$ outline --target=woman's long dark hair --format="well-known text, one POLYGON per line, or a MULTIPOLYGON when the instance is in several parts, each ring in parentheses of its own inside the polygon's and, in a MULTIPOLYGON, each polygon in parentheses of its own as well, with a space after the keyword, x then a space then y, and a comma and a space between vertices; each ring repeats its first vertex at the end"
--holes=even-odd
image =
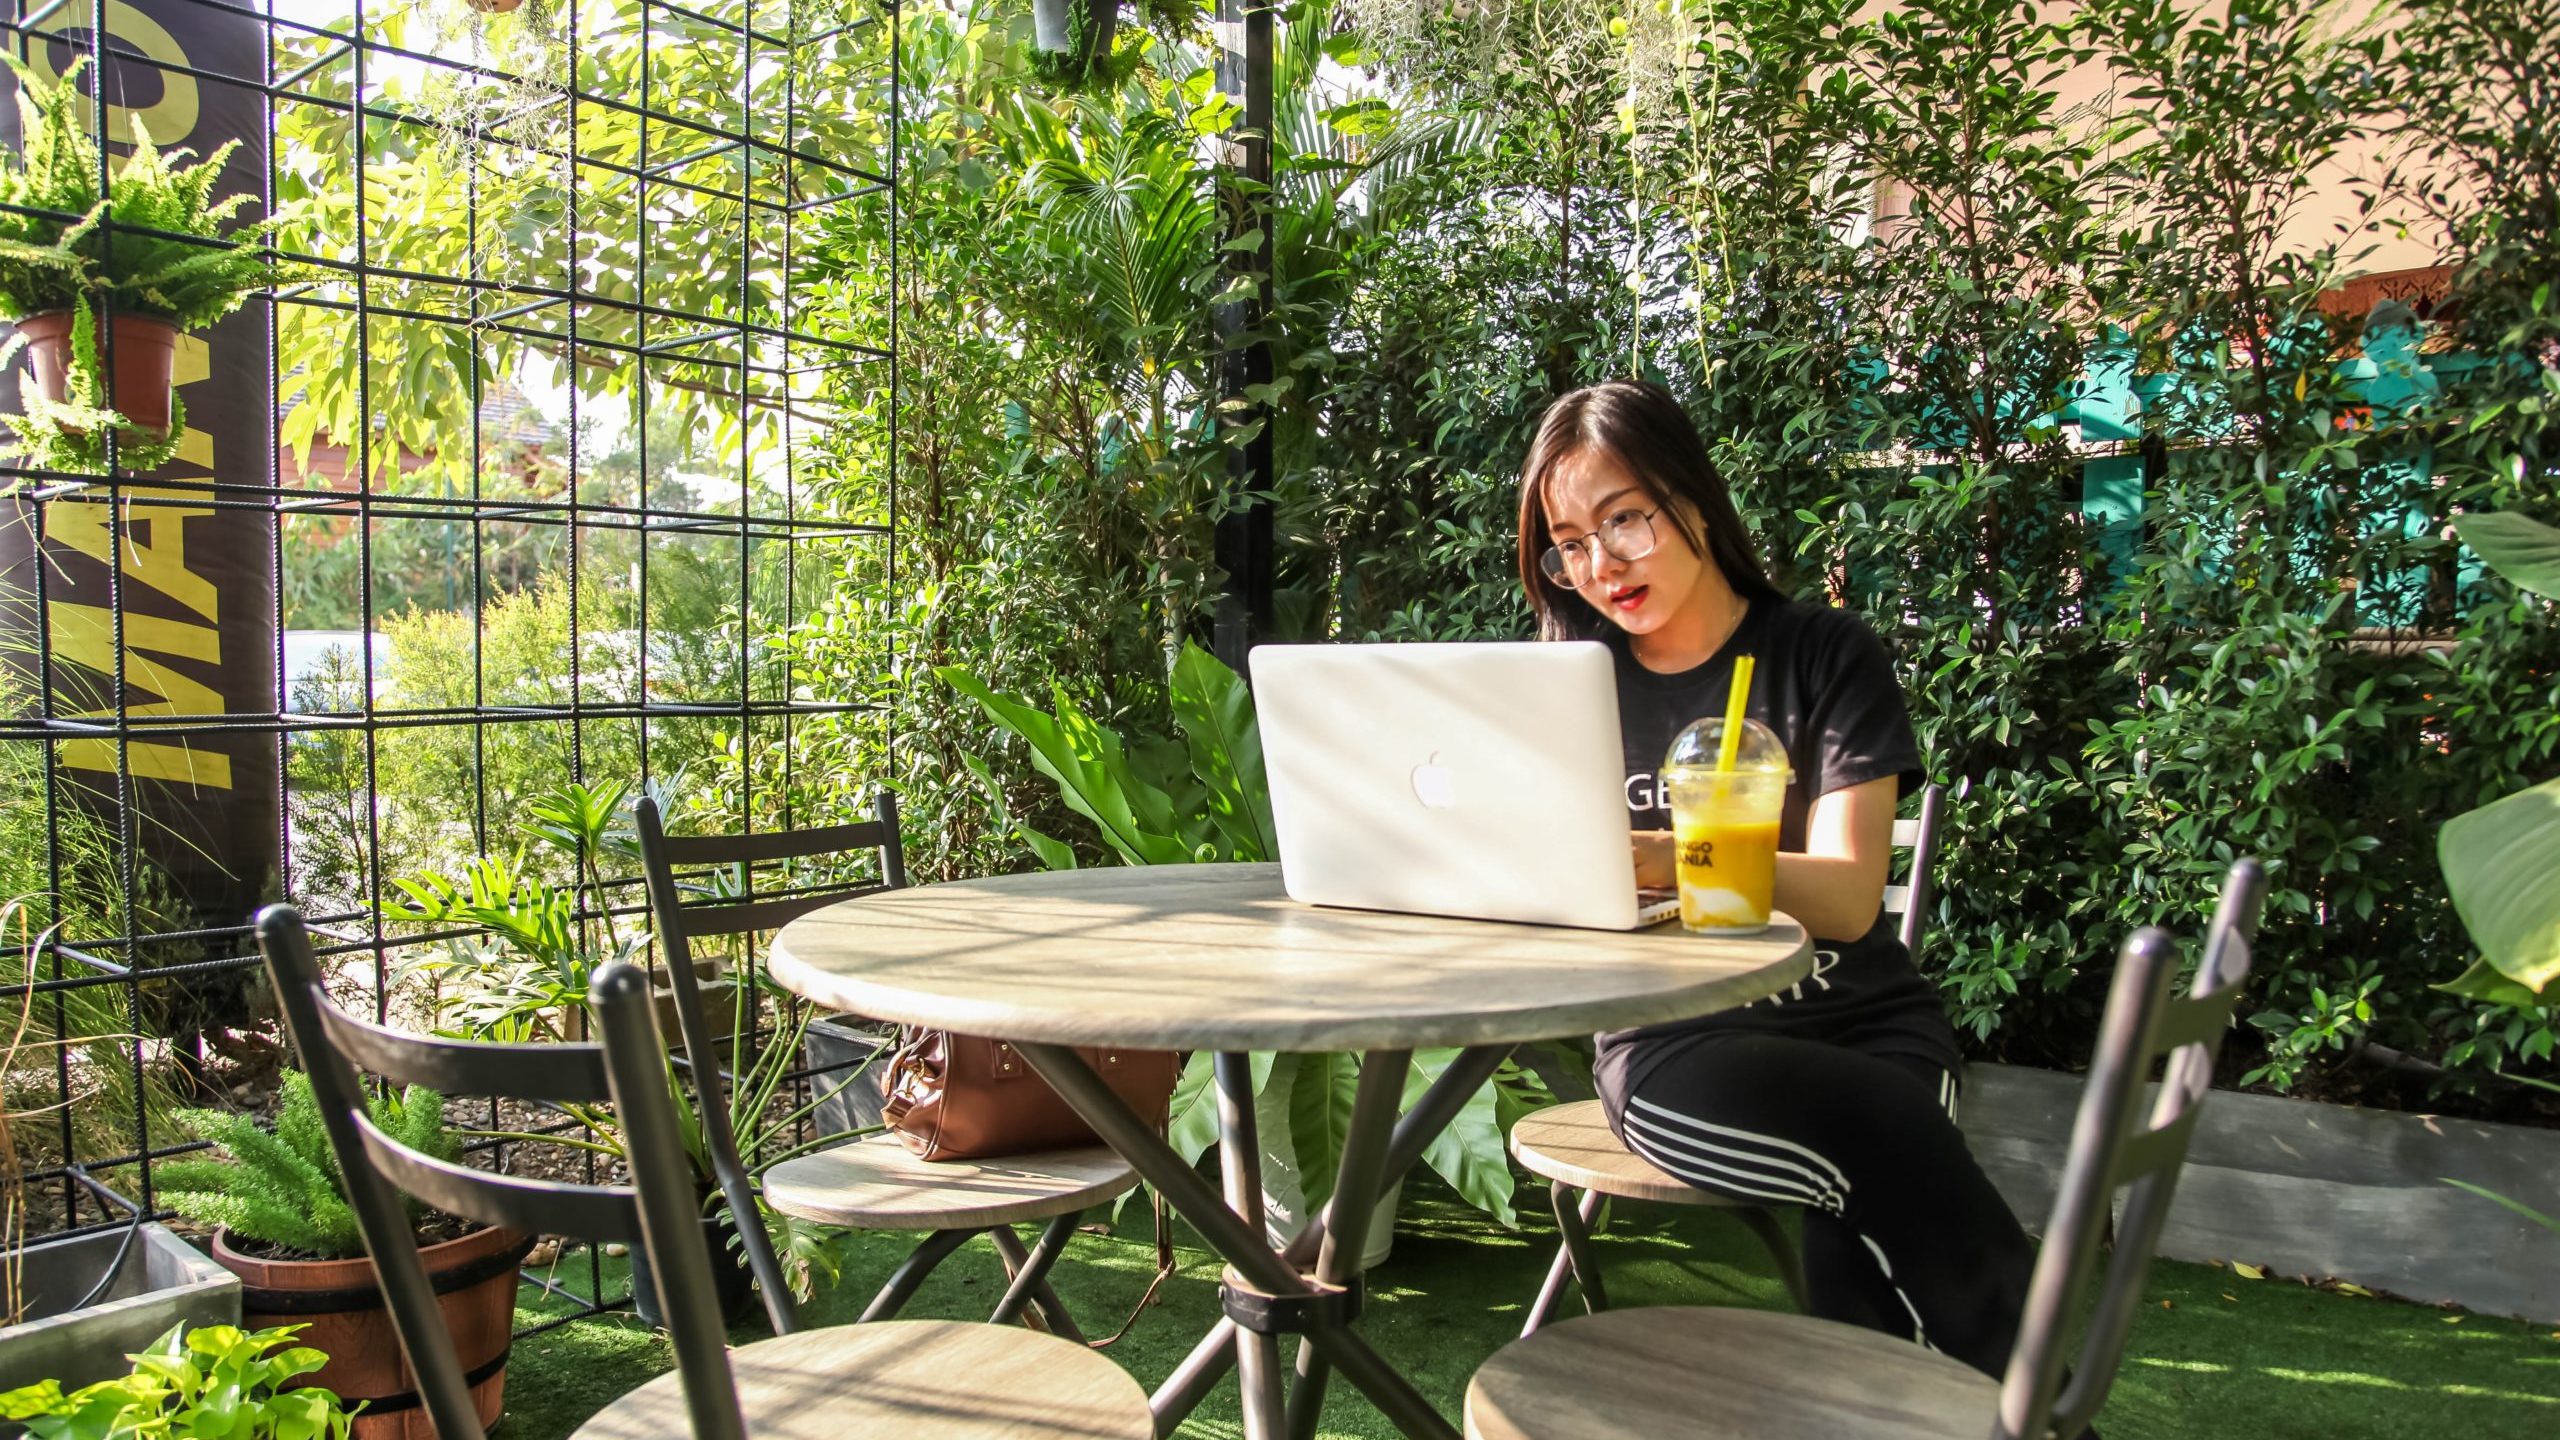
POLYGON ((1645 488, 1696 553, 1711 561, 1737 593, 1749 598, 1780 598, 1762 567, 1749 535, 1696 427, 1669 392, 1655 383, 1621 380, 1590 386, 1562 396, 1545 412, 1523 466, 1519 496, 1518 563, 1542 639, 1586 639, 1608 632, 1608 621, 1578 593, 1549 583, 1540 571, 1541 556, 1552 544, 1542 488, 1557 465, 1589 449, 1609 454, 1645 488))

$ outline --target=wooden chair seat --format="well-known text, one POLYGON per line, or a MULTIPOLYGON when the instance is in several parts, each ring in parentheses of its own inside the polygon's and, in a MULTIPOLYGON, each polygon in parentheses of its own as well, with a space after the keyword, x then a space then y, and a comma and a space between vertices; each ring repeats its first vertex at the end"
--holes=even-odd
POLYGON ((1664 1171, 1628 1148, 1611 1129, 1599 1100, 1551 1105, 1517 1121, 1509 1145, 1514 1158, 1532 1173, 1573 1188, 1614 1197, 1688 1206, 1735 1206, 1744 1203, 1700 1188, 1664 1171))
POLYGON ((1992 1433, 2000 1392, 1998 1382, 1953 1359, 1882 1333, 1792 1314, 1698 1307, 1638 1307, 1561 1320, 1503 1348, 1475 1374, 1465 1397, 1464 1428, 1468 1440, 1619 1440, 1633 1436, 1679 1436, 1697 1440, 1979 1440, 1992 1433))
POLYGON ((783 1162, 765 1173, 763 1191, 766 1203, 780 1213, 819 1223, 883 1230, 978 1230, 1077 1213, 1133 1188, 1138 1178, 1128 1164, 1106 1147, 1095 1146, 968 1161, 925 1161, 912 1154, 894 1136, 875 1135, 783 1162))
MULTIPOLYGON (((910 1440, 1151 1440, 1154 1425, 1140 1384, 1105 1356, 1077 1343, 1015 1327, 944 1321, 886 1321, 805 1331, 743 1346, 728 1352, 739 1403, 751 1440, 840 1440, 849 1436, 891 1436, 910 1440)), ((575 1431, 573 1440, 664 1440, 689 1433, 680 1372, 671 1371, 628 1393, 575 1431)))

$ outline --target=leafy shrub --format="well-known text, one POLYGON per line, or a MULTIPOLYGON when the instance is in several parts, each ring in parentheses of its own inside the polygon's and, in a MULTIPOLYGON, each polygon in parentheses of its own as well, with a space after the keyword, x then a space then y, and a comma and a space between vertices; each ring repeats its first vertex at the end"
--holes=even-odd
MULTIPOLYGON (((308 1076, 293 1070, 285 1075, 274 1131, 265 1130, 246 1114, 195 1109, 179 1112, 178 1121, 193 1136, 219 1145, 228 1159, 182 1156, 154 1167, 160 1195, 171 1208, 197 1223, 224 1227, 236 1234, 315 1258, 344 1258, 365 1252, 308 1076)), ((367 1102, 372 1121, 388 1135, 421 1153, 449 1161, 459 1159, 460 1141, 445 1125, 442 1096, 414 1085, 400 1096, 374 1095, 367 1102)), ((413 1219, 424 1211, 414 1199, 405 1200, 413 1219)))
POLYGON ((135 1367, 127 1377, 98 1382, 66 1395, 54 1380, 0 1394, 0 1418, 24 1422, 34 1440, 347 1440, 352 1419, 336 1395, 325 1389, 291 1383, 323 1367, 330 1357, 315 1349, 289 1343, 305 1326, 281 1326, 247 1333, 229 1325, 186 1329, 182 1324, 165 1333, 148 1350, 131 1355, 135 1367))
MULTIPOLYGON (((2548 129, 2501 79, 2560 66, 2560 32, 2496 0, 2420 0, 2392 32, 2325 29, 2319 7, 2274 0, 2224 7, 2109 0, 2061 25, 2009 0, 1919 0, 1867 21, 1850 4, 1747 0, 1714 9, 1494 5, 1464 21, 1402 0, 1362 0, 1337 47, 1405 82, 1378 110, 1304 110, 1284 62, 1274 163, 1276 235, 1323 235, 1278 280, 1281 638, 1485 639, 1526 633, 1511 550, 1516 466, 1543 405, 1568 386, 1627 372, 1664 380, 1690 406, 1785 587, 1863 612, 1894 648, 1925 752, 1950 794, 1927 964, 1977 1055, 2080 1064, 2121 932, 2140 923, 2199 924, 2232 853, 2266 855, 2276 888, 2233 1080, 2359 1094, 2386 1066, 2456 1095, 2552 1065, 2552 1008, 2444 991, 2472 955, 2435 860, 2443 820, 2549 777, 2560 760, 2560 614, 2487 583, 2446 539, 2455 516, 2486 509, 2547 512, 2560 455, 2560 289, 2554 257, 2548 129), (2372 209, 2435 231, 2455 278, 2440 311, 2338 314, 2336 285, 2383 229, 2300 241, 2286 226, 2300 197, 2387 129, 2409 145, 2369 186, 2372 209), (1327 113, 1376 136, 1464 136, 1391 174, 1348 227, 1304 176, 1325 156, 1327 113), (2113 70, 2112 116, 2062 115, 2046 97, 2058 71, 2087 61, 2113 70)), ((924 673, 948 665, 1131 737, 1173 735, 1172 704, 1137 657, 1212 623, 1199 587, 1154 583, 1210 561, 1188 456, 1112 468, 1107 416, 1135 413, 1146 389, 1056 301, 1097 293, 1066 217, 1027 202, 1039 153, 995 120, 1011 91, 947 21, 917 17, 912 73, 947 77, 904 135, 925 209, 900 303, 902 351, 916 364, 894 498, 875 488, 885 454, 847 441, 841 491, 898 523, 898 556, 852 562, 826 617, 792 637, 800 683, 884 707, 806 751, 804 777, 888 777, 917 828, 920 877, 1056 860, 1020 826, 1090 862, 1118 848, 924 673), (966 757, 981 757, 1006 806, 997 820, 966 757)), ((1053 120, 1083 138, 1151 136, 1143 111, 1190 124, 1194 90, 1136 82, 1053 120)), ((848 223, 820 247, 848 273, 883 240, 848 223)), ((1191 387, 1215 394, 1214 356, 1166 351, 1191 387)), ((1121 153, 1155 193, 1162 159, 1121 153)), ((1315 9, 1286 44, 1339 23, 1315 9)))

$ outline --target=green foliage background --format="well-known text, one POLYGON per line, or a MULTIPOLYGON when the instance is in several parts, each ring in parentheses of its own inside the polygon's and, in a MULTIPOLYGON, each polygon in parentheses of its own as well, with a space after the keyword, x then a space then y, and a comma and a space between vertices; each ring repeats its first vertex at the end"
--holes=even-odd
MULTIPOLYGON (((2067 1065, 2083 1057, 2114 941, 2140 922, 2200 926, 2231 856, 2264 854, 2277 877, 2250 1031, 2231 1078, 2403 1101, 2454 1091, 2505 1104, 2496 1074, 2551 1072, 2552 1012, 2443 993, 2472 957, 2433 860, 2443 819, 2553 773, 2560 726, 2560 630, 2550 605, 2483 577, 2445 528, 2468 509, 2554 514, 2560 394, 2560 207, 2540 91, 2560 69, 2560 7, 2547 0, 2418 0, 2388 36, 2299 3, 2101 0, 2060 26, 2005 0, 1925 0, 1866 23, 1848 3, 1351 0, 1284 11, 1273 196, 1282 611, 1289 636, 1453 640, 1528 634, 1511 558, 1516 467, 1542 405, 1569 386, 1632 372, 1669 383, 1694 413, 1784 585, 1862 611, 1894 645, 1932 768, 1954 787, 1929 967, 1980 1054, 2067 1065), (2325 296, 2386 236, 2428 241, 2454 269, 2452 304, 2348 315, 2325 296), (2345 170, 2364 211, 2348 232, 2302 245, 2286 227, 2314 175, 2345 170), (2059 112, 2052 83, 2076 65, 2106 66, 2115 102, 2103 112, 2059 112)), ((1165 675, 1183 637, 1205 635, 1224 456, 1211 423, 1220 263, 1209 137, 1236 123, 1208 86, 1206 52, 1158 30, 1118 91, 1050 100, 1025 80, 1004 9, 966 5, 906 19, 898 449, 842 426, 827 482, 845 514, 896 515, 898 550, 849 553, 820 614, 788 637, 795 686, 880 703, 884 717, 821 726, 809 774, 887 778, 902 791, 921 877, 1029 863, 1028 830, 1106 859, 1101 840, 935 670, 960 665, 998 692, 1068 701, 1140 746, 1173 743, 1165 675)), ((883 222, 851 216, 820 246, 851 334, 882 297, 883 222)), ((838 397, 856 415, 889 402, 878 376, 849 376, 838 397)))
MULTIPOLYGON (((1928 966, 1979 1054, 2059 1065, 2081 1060, 2115 940, 2141 922, 2199 927, 2232 854, 2266 855, 2277 884, 2238 1079, 2395 1101, 2522 1108, 2495 1076, 2552 1074, 2552 1010, 2443 991, 2474 957, 2435 865, 2444 820, 2560 771, 2560 623, 2551 604, 2484 575, 2446 528, 2467 510, 2560 516, 2560 139, 2560 0, 2410 0, 2386 33, 2300 0, 2096 0, 2059 22, 2011 0, 1922 0, 1869 20, 1849 0, 1304 0, 1281 11, 1272 191, 1222 194, 1216 156, 1240 118, 1213 86, 1203 18, 1173 5, 1124 14, 1109 84, 1056 95, 1033 74, 1019 0, 950 0, 837 32, 794 9, 808 64, 743 71, 706 37, 657 33, 649 83, 714 117, 796 101, 799 147, 900 174, 898 206, 810 204, 787 247, 763 217, 564 168, 545 88, 637 86, 630 6, 586 0, 573 47, 494 18, 472 33, 514 77, 392 97, 471 121, 454 140, 366 121, 368 257, 401 270, 544 280, 571 266, 608 292, 898 349, 899 366, 839 366, 817 392, 723 396, 702 378, 735 355, 583 367, 552 382, 627 431, 617 453, 586 453, 577 500, 727 513, 789 501, 899 538, 749 543, 458 524, 396 512, 363 537, 288 530, 291 623, 385 632, 381 706, 433 709, 636 697, 643 640, 653 700, 796 696, 869 710, 761 727, 717 716, 298 737, 292 752, 297 896, 373 905, 389 876, 453 868, 492 845, 473 825, 565 780, 650 779, 698 823, 837 815, 880 782, 899 790, 919 880, 1035 864, 1034 834, 1102 862, 1105 843, 942 670, 1092 717, 1159 772, 1180 768, 1169 670, 1209 630, 1231 429, 1218 427, 1216 302, 1237 283, 1220 207, 1251 204, 1276 253, 1266 421, 1277 455, 1281 638, 1476 639, 1528 634, 1512 556, 1516 467, 1543 406, 1568 387, 1630 373, 1667 383, 1695 415, 1783 586, 1864 613, 1895 649, 1931 766, 1953 789, 1928 966), (2347 314, 2331 297, 2377 241, 2407 236, 2454 266, 2450 304, 2347 314), (2346 188, 2362 207, 2341 234, 2300 238, 2302 195, 2346 188), (2054 82, 2082 66, 2110 75, 2112 103, 2062 112, 2054 82), (588 252, 563 250, 573 194, 588 252)), ((379 496, 564 499, 557 453, 530 450, 476 475, 441 457, 499 388, 566 362, 569 319, 555 310, 477 331, 377 315, 361 346, 343 311, 285 307, 283 441, 297 456, 362 435, 379 496), (361 414, 359 380, 409 403, 361 414)), ((318 108, 279 118, 288 251, 354 258, 351 124, 318 108)), ((586 106, 577 147, 709 185, 740 164, 586 106)), ((386 311, 501 305, 391 278, 372 282, 386 311)), ((350 663, 312 683, 298 710, 350 710, 365 677, 350 663)))

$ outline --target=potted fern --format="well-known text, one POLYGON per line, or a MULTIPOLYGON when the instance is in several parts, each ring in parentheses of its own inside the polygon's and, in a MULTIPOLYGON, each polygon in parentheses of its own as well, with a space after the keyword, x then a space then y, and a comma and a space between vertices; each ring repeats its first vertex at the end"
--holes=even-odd
POLYGON ((171 382, 177 336, 217 322, 275 279, 273 262, 258 241, 267 223, 226 229, 252 196, 211 194, 236 141, 196 164, 178 164, 190 151, 159 152, 137 116, 132 149, 108 178, 98 142, 86 126, 87 100, 77 86, 88 60, 76 61, 60 82, 49 82, 13 57, 4 57, 16 78, 23 144, 17 153, 0 150, 0 316, 18 329, 0 353, 0 367, 26 352, 32 383, 21 390, 22 413, 7 415, 25 462, 42 469, 96 473, 106 468, 106 435, 115 434, 122 468, 152 470, 174 457, 185 416, 171 382))
MULTIPOLYGON (((411 1401, 415 1381, 386 1322, 385 1303, 362 1243, 308 1078, 290 1071, 272 1133, 244 1114, 196 1110, 179 1112, 184 1128, 224 1151, 224 1158, 185 1157, 158 1166, 161 1200, 189 1220, 215 1227, 209 1249, 216 1260, 240 1277, 243 1324, 253 1329, 285 1323, 308 1325, 303 1340, 331 1357, 312 1381, 369 1408, 355 1423, 355 1440, 434 1440, 425 1412, 411 1401)), ((518 1265, 534 1237, 427 1212, 411 1202, 422 1259, 473 1387, 483 1426, 495 1423, 501 1412, 518 1265)), ((421 1153, 455 1160, 461 1145, 444 1121, 442 1097, 414 1086, 401 1096, 380 1095, 368 1102, 375 1125, 421 1153)))

